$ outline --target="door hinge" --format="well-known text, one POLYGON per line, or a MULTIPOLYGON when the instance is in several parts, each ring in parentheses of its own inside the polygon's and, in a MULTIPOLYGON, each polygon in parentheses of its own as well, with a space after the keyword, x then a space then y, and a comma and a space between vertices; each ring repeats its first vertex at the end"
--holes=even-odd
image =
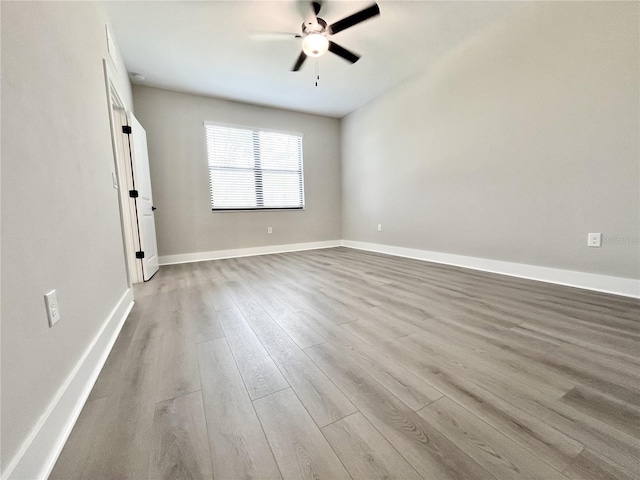
POLYGON ((138 198, 139 195, 138 190, 130 190, 129 193, 130 198, 138 198))
POLYGON ((144 259, 145 257, 144 251, 137 251, 135 254, 136 258, 139 259, 144 259))
POLYGON ((125 126, 122 126, 122 130, 124 134, 131 134, 132 132, 132 127, 127 125, 123 125, 125 126))

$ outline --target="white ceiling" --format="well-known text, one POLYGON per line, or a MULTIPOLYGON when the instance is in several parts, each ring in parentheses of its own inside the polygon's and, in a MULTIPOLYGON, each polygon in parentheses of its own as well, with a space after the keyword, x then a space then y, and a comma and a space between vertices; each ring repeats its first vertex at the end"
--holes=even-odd
MULTIPOLYGON (((257 41, 250 38, 252 32, 298 32, 311 4, 294 0, 270 1, 237 1, 111 1, 105 3, 122 56, 129 72, 141 73, 147 78, 141 84, 192 93, 335 117, 341 117, 353 111, 398 83, 431 65, 448 52, 523 5, 522 2, 487 1, 400 1, 378 0, 380 15, 330 37, 334 42, 363 56, 357 63, 351 64, 329 52, 319 60, 320 83, 315 87, 315 61, 309 57, 299 72, 290 72, 301 50, 300 39, 280 41, 257 41)), ((325 1, 320 14, 329 24, 371 5, 372 1, 325 1)))

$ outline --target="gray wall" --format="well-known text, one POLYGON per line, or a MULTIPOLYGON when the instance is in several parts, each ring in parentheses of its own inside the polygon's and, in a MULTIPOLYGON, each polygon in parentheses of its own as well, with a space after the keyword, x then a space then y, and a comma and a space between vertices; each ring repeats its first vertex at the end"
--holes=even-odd
POLYGON ((154 202, 157 207, 156 222, 159 256, 242 248, 341 239, 340 120, 209 98, 134 85, 133 92, 136 115, 147 133, 154 202), (204 121, 251 126, 303 133, 305 195, 307 208, 303 211, 227 212, 211 212, 208 169, 204 131, 204 121), (273 234, 267 235, 267 226, 273 226, 273 234))
MULTIPOLYGON (((1 6, 2 131, 1 226, 2 297, 1 380, 2 387, 1 456, 3 471, 81 357, 127 289, 117 194, 110 181, 114 167, 102 59, 107 56, 104 25, 106 17, 100 5, 94 2, 2 2, 1 6), (56 288, 62 320, 52 328, 48 327, 43 295, 56 288)), ((120 64, 118 83, 125 102, 132 97, 125 67, 120 64)))
POLYGON ((640 192, 639 105, 639 3, 541 2, 519 11, 445 57, 434 68, 402 84, 343 119, 343 235, 346 239, 632 278, 639 277, 640 192), (586 247, 587 232, 598 232, 617 241, 596 249, 586 247), (378 223, 384 224, 382 232, 375 231, 378 223))

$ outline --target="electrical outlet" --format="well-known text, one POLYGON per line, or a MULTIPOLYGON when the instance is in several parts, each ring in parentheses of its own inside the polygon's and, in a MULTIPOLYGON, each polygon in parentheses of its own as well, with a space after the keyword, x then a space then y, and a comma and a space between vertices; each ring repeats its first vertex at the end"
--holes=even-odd
POLYGON ((378 232, 382 231, 382 224, 378 224, 377 229, 378 232))
POLYGON ((45 295, 45 302, 49 324, 52 328, 54 324, 58 322, 61 318, 59 308, 56 294, 56 290, 53 290, 45 295))
POLYGON ((601 233, 589 233, 588 236, 588 244, 586 244, 590 247, 601 247, 601 243, 602 235, 601 233))
POLYGON ((268 234, 272 234, 273 230, 272 227, 268 227, 267 232, 268 234))

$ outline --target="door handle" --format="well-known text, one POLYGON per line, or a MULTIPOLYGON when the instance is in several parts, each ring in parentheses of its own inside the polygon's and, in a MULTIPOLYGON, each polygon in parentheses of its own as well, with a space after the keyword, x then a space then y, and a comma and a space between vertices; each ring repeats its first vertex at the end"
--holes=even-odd
POLYGON ((151 209, 153 211, 157 210, 158 209, 154 206, 152 206, 151 209))

